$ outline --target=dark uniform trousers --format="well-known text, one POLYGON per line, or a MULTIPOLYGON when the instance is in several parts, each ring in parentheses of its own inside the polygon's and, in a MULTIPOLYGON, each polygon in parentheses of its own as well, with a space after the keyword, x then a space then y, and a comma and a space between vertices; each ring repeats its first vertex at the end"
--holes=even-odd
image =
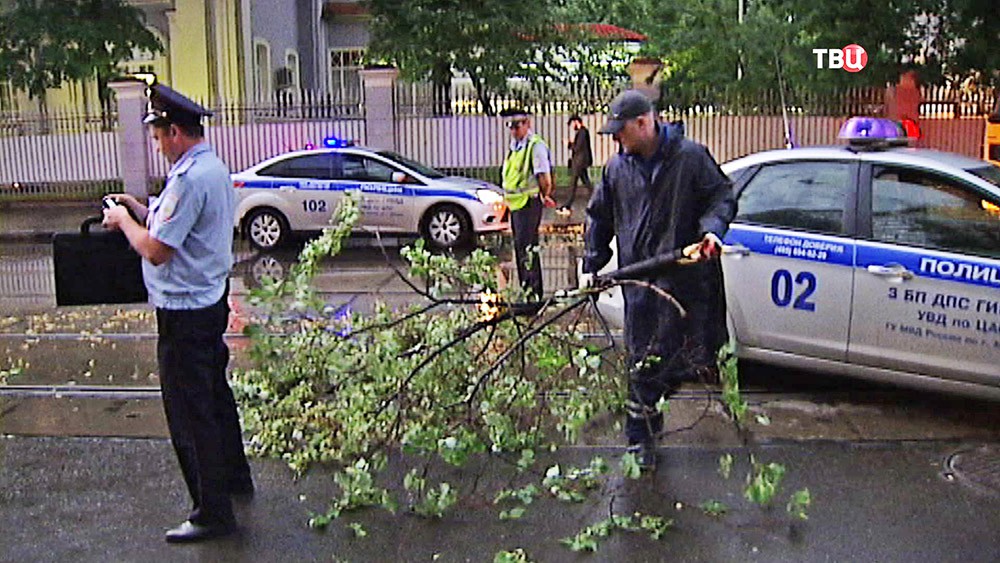
POLYGON ((225 375, 230 353, 223 339, 228 320, 228 290, 217 303, 205 308, 189 310, 156 309, 159 336, 157 350, 164 407, 171 438, 194 506, 189 520, 200 525, 228 525, 234 522, 230 492, 252 484, 249 466, 244 451, 236 404, 225 375))
POLYGON ((515 259, 521 287, 526 291, 531 291, 536 299, 541 299, 543 290, 539 230, 543 208, 542 199, 536 195, 529 198, 528 203, 523 207, 511 213, 511 227, 513 232, 515 259))

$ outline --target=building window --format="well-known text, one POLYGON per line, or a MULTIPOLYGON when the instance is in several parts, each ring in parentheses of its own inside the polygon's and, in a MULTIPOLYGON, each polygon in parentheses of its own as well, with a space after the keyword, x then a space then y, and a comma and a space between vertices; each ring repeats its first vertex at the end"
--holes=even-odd
POLYGON ((343 101, 350 101, 360 99, 361 84, 360 79, 361 61, 364 53, 364 49, 331 49, 330 54, 330 90, 334 96, 343 101))
POLYGON ((256 39, 254 42, 254 67, 255 71, 254 75, 255 93, 258 101, 266 101, 270 100, 272 89, 270 50, 269 44, 265 40, 256 39))
POLYGON ((300 66, 298 53, 292 49, 287 49, 285 56, 285 67, 287 71, 287 82, 286 87, 293 91, 297 91, 301 88, 300 75, 300 66))

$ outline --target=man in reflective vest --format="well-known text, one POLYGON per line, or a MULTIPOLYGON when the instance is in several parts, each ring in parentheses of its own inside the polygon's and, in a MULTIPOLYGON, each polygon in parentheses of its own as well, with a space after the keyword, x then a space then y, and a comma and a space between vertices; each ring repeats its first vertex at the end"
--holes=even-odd
POLYGON ((543 290, 539 245, 539 227, 544 206, 554 207, 555 203, 551 197, 553 186, 551 174, 551 159, 549 149, 543 139, 532 131, 530 115, 524 109, 505 112, 508 119, 507 124, 511 133, 510 147, 502 168, 502 184, 511 214, 511 223, 514 240, 515 259, 521 287, 529 294, 529 299, 541 299, 543 290))

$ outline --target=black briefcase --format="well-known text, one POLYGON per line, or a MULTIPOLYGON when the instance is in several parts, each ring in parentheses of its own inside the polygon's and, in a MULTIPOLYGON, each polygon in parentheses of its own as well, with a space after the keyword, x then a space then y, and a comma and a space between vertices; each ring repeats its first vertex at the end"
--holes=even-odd
POLYGON ((53 236, 53 252, 57 306, 103 304, 117 304, 147 302, 148 296, 143 280, 140 257, 131 247, 122 231, 107 231, 99 226, 103 218, 95 217, 84 220, 79 233, 60 233, 53 236), (93 225, 98 226, 91 232, 93 225))

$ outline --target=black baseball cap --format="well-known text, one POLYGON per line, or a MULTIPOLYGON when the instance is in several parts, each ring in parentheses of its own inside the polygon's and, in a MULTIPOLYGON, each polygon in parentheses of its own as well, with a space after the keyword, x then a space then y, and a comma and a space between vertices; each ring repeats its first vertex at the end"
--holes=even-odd
POLYGON ((212 112, 181 94, 162 84, 155 84, 150 87, 149 94, 149 104, 146 117, 142 121, 147 124, 157 124, 197 125, 201 123, 201 118, 211 116, 212 112))
POLYGON ((626 90, 614 98, 610 105, 609 119, 598 133, 603 134, 617 134, 624 126, 625 122, 650 112, 654 110, 651 100, 644 94, 637 90, 626 90))

